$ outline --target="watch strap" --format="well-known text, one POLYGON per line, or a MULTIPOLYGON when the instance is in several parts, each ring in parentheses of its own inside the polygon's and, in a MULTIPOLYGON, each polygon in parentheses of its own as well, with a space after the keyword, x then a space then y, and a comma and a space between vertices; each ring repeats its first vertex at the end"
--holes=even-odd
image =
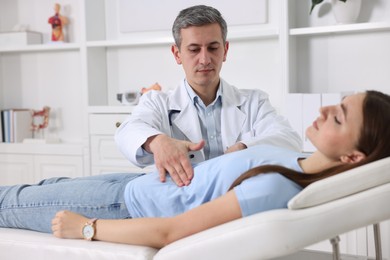
POLYGON ((90 219, 87 223, 87 224, 92 225, 96 224, 94 223, 99 219, 97 218, 92 218, 94 219, 90 219))

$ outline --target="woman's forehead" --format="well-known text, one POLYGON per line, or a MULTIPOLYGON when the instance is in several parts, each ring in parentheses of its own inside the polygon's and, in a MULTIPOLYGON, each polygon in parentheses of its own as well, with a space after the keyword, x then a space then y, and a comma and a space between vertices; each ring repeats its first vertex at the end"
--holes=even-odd
POLYGON ((363 102, 365 97, 365 93, 358 93, 353 95, 347 96, 342 100, 341 105, 344 111, 344 112, 350 119, 355 120, 362 119, 363 113, 363 102))

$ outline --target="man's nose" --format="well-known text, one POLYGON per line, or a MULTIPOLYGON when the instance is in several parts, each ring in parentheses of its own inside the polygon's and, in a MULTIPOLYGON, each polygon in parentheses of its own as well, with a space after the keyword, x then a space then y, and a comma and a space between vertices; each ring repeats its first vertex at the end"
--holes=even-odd
POLYGON ((202 50, 200 53, 200 63, 206 65, 208 65, 211 61, 210 56, 207 50, 202 50))

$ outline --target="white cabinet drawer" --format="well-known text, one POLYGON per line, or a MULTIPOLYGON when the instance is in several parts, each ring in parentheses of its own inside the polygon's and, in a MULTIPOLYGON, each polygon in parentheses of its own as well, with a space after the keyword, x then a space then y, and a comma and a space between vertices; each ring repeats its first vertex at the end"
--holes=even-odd
POLYGON ((83 176, 83 158, 79 156, 67 156, 45 155, 37 155, 34 157, 35 165, 35 172, 34 176, 36 181, 53 177, 78 177, 83 176))
POLYGON ((33 156, 29 155, 17 154, 0 154, 0 181, 1 185, 12 185, 26 183, 35 183, 33 169, 34 171, 34 161, 33 156))
POLYGON ((89 117, 89 133, 92 135, 114 135, 116 130, 120 123, 121 123, 130 115, 128 114, 90 114, 89 117))
POLYGON ((54 177, 65 177, 63 176, 74 177, 83 176, 83 157, 76 155, 56 155, 34 154, 30 155, 22 154, 0 154, 0 181, 1 185, 9 185, 27 183, 36 183, 44 179, 54 177))
POLYGON ((150 172, 151 168, 143 169, 136 166, 131 163, 121 154, 116 145, 114 139, 113 135, 92 135, 91 138, 91 165, 92 175, 97 175, 105 173, 120 172, 130 172, 134 173, 141 172, 150 172))
POLYGON ((107 165, 118 166, 133 166, 120 152, 117 147, 112 135, 97 135, 95 136, 91 136, 91 153, 92 165, 107 166, 107 165))
POLYGON ((89 129, 90 145, 91 167, 91 174, 96 175, 115 172, 131 172, 135 173, 140 172, 149 172, 153 170, 153 166, 142 169, 129 162, 120 152, 115 142, 114 137, 118 124, 122 123, 130 114, 128 113, 113 113, 101 114, 98 113, 89 115, 89 129))

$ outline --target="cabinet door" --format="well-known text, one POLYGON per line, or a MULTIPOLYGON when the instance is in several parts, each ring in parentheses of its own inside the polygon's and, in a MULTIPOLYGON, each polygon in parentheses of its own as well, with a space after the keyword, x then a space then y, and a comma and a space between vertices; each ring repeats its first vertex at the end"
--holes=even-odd
POLYGON ((108 114, 90 114, 89 117, 89 133, 92 135, 110 135, 114 136, 115 133, 120 124, 125 121, 129 114, 115 114, 112 113, 108 114))
POLYGON ((63 155, 59 156, 55 155, 35 155, 34 158, 35 169, 34 172, 34 177, 35 181, 39 181, 43 179, 54 177, 78 177, 83 176, 83 159, 79 156, 67 156, 63 155))
POLYGON ((91 135, 91 161, 92 175, 113 172, 143 172, 143 170, 136 166, 132 164, 121 154, 116 145, 113 135, 91 135))
POLYGON ((0 181, 1 185, 8 185, 28 183, 34 183, 33 173, 34 167, 33 158, 28 155, 4 154, 0 154, 0 181))

